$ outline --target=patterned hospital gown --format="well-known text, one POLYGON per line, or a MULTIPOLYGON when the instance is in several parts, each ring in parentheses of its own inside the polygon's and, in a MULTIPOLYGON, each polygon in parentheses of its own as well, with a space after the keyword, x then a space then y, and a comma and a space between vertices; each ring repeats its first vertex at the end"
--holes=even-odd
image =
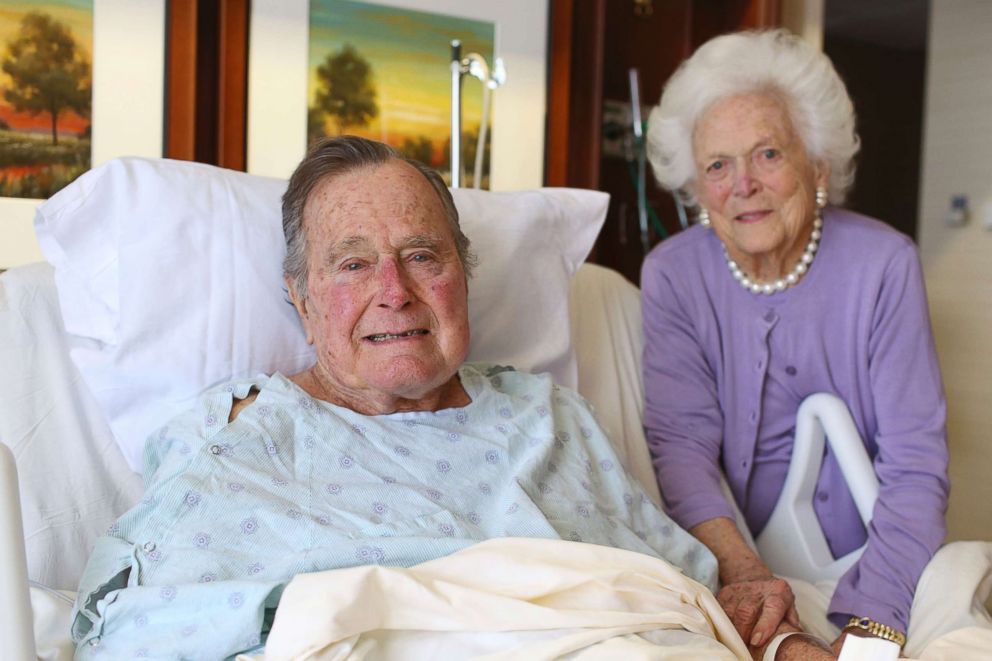
POLYGON ((284 586, 295 574, 373 563, 403 567, 444 556, 479 541, 498 536, 557 538, 608 545, 663 557, 712 589, 716 581, 716 563, 709 551, 657 509, 625 471, 586 403, 576 393, 554 385, 549 378, 495 367, 464 365, 458 375, 472 402, 463 408, 366 416, 312 398, 281 374, 233 384, 206 393, 192 410, 176 418, 148 441, 145 454, 146 496, 97 541, 80 586, 73 623, 77 659, 220 659, 262 646, 284 586), (261 390, 256 400, 228 424, 233 397, 245 397, 253 386, 261 390))

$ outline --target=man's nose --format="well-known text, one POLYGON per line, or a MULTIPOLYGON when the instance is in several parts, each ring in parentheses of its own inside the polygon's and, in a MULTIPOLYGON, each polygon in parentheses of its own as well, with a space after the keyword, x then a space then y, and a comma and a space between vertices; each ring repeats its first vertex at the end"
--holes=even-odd
POLYGON ((412 297, 408 275, 397 259, 387 258, 380 262, 378 270, 380 307, 395 309, 401 309, 411 302, 412 297))

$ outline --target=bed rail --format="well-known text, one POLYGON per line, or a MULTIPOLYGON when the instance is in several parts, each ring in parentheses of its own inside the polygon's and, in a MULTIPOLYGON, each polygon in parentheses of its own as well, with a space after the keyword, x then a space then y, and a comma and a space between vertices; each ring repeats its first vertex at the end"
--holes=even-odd
POLYGON ((832 556, 813 507, 814 494, 827 441, 830 445, 865 526, 869 524, 879 489, 878 480, 857 428, 844 402, 833 394, 819 393, 807 397, 799 407, 792 457, 782 492, 769 520, 756 541, 759 554, 775 573, 814 582, 839 578, 855 563, 864 550, 864 546, 836 559, 832 556))
POLYGON ((0 640, 3 647, 3 659, 36 659, 32 613, 29 594, 27 567, 16 465, 12 451, 4 444, 0 442, 0 583, 3 587, 0 592, 0 640))

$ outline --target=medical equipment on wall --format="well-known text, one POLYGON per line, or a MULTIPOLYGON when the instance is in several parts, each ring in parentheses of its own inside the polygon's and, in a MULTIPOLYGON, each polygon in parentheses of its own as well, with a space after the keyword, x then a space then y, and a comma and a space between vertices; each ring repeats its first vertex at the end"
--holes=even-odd
POLYGON ((460 40, 451 40, 451 150, 450 159, 451 187, 456 188, 461 187, 462 170, 461 155, 462 102, 461 97, 462 79, 465 74, 471 75, 481 81, 483 86, 482 113, 476 148, 473 175, 473 188, 481 188, 483 163, 493 91, 505 82, 506 74, 502 58, 495 58, 492 70, 488 65, 485 58, 480 54, 472 52, 462 57, 460 40))
MULTIPOLYGON (((639 76, 638 68, 629 68, 628 73, 630 92, 630 102, 607 101, 604 105, 603 156, 622 157, 625 161, 629 176, 636 193, 638 227, 643 253, 647 254, 651 248, 650 228, 662 240, 668 237, 669 233, 661 221, 656 211, 647 198, 647 150, 646 122, 642 113, 639 76)), ((676 195, 674 199, 682 230, 688 228, 688 218, 683 202, 676 195)), ((621 243, 626 243, 624 225, 621 221, 621 243)))

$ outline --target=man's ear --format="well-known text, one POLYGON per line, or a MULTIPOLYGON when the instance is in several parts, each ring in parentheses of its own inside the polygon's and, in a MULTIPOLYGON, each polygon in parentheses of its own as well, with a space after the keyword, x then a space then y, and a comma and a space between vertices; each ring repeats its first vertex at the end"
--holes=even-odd
POLYGON ((284 279, 290 299, 299 316, 306 335, 306 342, 311 345, 314 343, 314 337, 312 332, 308 315, 308 308, 306 299, 299 294, 296 285, 295 280, 287 276, 284 279))

